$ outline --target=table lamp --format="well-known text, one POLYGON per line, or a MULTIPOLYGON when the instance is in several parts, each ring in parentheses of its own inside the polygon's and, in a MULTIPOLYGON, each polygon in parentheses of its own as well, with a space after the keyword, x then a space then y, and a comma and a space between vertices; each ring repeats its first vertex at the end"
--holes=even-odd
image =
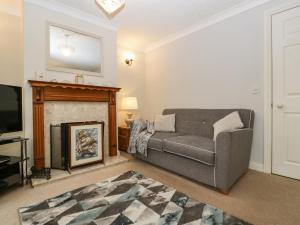
MULTIPOLYGON (((138 108, 137 98, 135 97, 124 97, 122 101, 121 109, 122 108, 124 110, 137 110, 138 108)), ((134 114, 135 113, 129 112, 127 112, 127 117, 128 117, 125 121, 126 125, 129 127, 131 127, 133 123, 134 120, 132 118, 134 114)))

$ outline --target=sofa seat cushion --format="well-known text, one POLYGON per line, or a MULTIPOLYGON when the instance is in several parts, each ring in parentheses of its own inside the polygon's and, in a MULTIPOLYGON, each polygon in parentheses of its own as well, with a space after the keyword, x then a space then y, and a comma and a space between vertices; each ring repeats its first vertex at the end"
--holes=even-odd
POLYGON ((155 132, 155 133, 149 140, 148 144, 148 148, 153 149, 151 150, 163 151, 162 147, 163 145, 163 140, 167 138, 175 137, 180 135, 179 133, 167 132, 155 132))
POLYGON ((215 164, 215 160, 214 143, 212 139, 207 138, 199 136, 176 136, 178 137, 173 137, 164 139, 163 144, 163 151, 184 157, 197 161, 201 162, 208 165, 213 165, 215 164))

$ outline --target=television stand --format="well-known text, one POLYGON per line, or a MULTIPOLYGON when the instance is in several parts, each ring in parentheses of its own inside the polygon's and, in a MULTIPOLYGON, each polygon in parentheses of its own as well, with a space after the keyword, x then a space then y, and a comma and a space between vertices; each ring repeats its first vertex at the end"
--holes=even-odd
POLYGON ((8 156, 4 156, 0 155, 0 165, 1 165, 10 161, 10 157, 8 156))
POLYGON ((17 184, 24 185, 25 180, 27 184, 28 177, 27 168, 27 163, 29 159, 27 155, 27 141, 30 139, 18 137, 13 137, 15 138, 10 138, 0 139, 0 145, 4 145, 14 143, 20 143, 20 156, 6 156, 0 155, 0 191, 2 191, 8 188, 17 184), (3 158, 5 162, 2 161, 3 158))
POLYGON ((5 137, 5 138, 0 136, 0 145, 12 143, 16 142, 20 142, 20 139, 23 139, 19 136, 13 137, 5 137))

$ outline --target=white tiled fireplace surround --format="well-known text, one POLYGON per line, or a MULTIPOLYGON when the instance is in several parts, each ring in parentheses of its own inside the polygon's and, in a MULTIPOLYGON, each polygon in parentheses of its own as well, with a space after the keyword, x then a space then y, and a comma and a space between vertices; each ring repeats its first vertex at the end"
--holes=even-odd
MULTIPOLYGON (((87 168, 77 169, 72 171, 71 175, 79 174, 100 168, 106 166, 128 161, 125 157, 121 157, 119 153, 117 157, 109 157, 108 129, 108 103, 90 102, 76 102, 54 101, 50 101, 44 103, 44 124, 45 146, 45 166, 50 168, 50 124, 58 124, 72 122, 99 121, 104 121, 105 125, 104 130, 104 157, 105 165, 92 165, 87 168)), ((58 179, 62 179, 65 177, 70 175, 65 171, 51 170, 51 178, 50 182, 58 179)), ((33 186, 39 185, 48 182, 45 180, 33 180, 33 186)))
POLYGON ((107 158, 108 156, 108 103, 90 102, 76 102, 50 101, 44 103, 44 123, 45 145, 45 166, 50 168, 50 124, 58 124, 72 122, 100 121, 104 121, 105 125, 104 130, 104 157, 107 158))

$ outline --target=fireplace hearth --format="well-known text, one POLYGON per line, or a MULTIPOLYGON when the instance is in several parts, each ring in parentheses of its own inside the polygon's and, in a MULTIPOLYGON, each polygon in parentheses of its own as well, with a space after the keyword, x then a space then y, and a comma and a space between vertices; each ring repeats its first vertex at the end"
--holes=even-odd
POLYGON ((89 166, 79 167, 72 169, 72 171, 70 174, 68 171, 64 170, 51 169, 51 179, 32 179, 31 185, 34 187, 40 186, 41 185, 46 184, 60 180, 68 179, 73 177, 79 175, 87 173, 92 173, 96 171, 97 171, 97 173, 103 169, 117 165, 128 162, 130 160, 125 156, 123 156, 122 154, 114 157, 109 157, 105 158, 105 162, 101 163, 93 164, 89 166))

